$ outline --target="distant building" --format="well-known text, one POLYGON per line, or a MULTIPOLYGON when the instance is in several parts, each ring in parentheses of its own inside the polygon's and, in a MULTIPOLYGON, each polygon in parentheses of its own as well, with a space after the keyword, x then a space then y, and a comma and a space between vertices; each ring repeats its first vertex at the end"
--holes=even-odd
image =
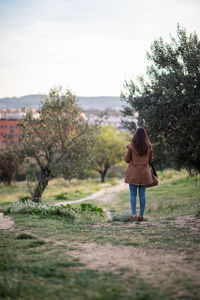
MULTIPOLYGON (((103 118, 102 123, 102 125, 109 125, 114 126, 119 129, 123 128, 122 127, 121 120, 121 115, 116 115, 118 116, 110 114, 105 118, 103 118)), ((99 119, 99 115, 94 113, 89 113, 91 114, 87 114, 87 119, 89 124, 95 124, 95 122, 99 119)))
POLYGON ((19 120, 5 119, 0 119, 0 148, 1 148, 5 147, 8 143, 13 144, 18 144, 19 142, 19 125, 18 127, 19 120), (9 139, 9 136, 11 136, 11 139, 9 139))
MULTIPOLYGON (((18 109, 12 108, 10 109, 6 109, 0 110, 0 148, 4 148, 8 144, 19 144, 19 141, 20 129, 18 125, 19 124, 19 120, 23 119, 27 110, 26 108, 24 109, 18 109)), ((35 118, 37 118, 38 114, 36 109, 31 110, 35 118)))
POLYGON ((116 127, 119 128, 121 127, 121 116, 114 116, 110 115, 108 118, 103 121, 103 124, 106 125, 111 125, 116 127))

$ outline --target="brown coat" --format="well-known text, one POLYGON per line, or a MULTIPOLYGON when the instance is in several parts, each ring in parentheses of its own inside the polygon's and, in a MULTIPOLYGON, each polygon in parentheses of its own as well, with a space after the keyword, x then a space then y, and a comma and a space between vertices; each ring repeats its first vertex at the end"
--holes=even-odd
POLYGON ((152 163, 153 159, 153 151, 151 146, 149 146, 149 148, 146 154, 142 155, 140 155, 132 144, 127 145, 127 151, 125 155, 125 161, 129 164, 127 170, 126 169, 125 183, 127 183, 135 185, 145 185, 150 184, 153 182, 149 165, 149 163, 152 163))

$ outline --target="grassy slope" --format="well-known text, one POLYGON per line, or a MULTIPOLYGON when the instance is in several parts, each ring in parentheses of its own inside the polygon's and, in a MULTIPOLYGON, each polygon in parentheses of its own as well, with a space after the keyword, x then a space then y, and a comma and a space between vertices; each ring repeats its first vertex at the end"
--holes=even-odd
MULTIPOLYGON (((194 179, 187 179, 185 172, 173 172, 169 170, 159 175, 161 183, 159 187, 149 189, 147 193, 148 202, 147 207, 148 222, 136 224, 113 222, 108 224, 103 220, 97 224, 77 221, 69 223, 60 218, 42 218, 38 216, 22 215, 14 215, 15 225, 13 231, 0 231, 1 236, 0 259, 0 297, 8 299, 111 299, 199 299, 200 293, 197 275, 175 269, 165 270, 165 265, 161 266, 161 273, 165 274, 167 280, 163 283, 162 279, 154 276, 149 280, 144 279, 139 272, 132 272, 125 269, 114 272, 108 269, 107 271, 91 270, 69 255, 70 251, 75 250, 73 242, 81 242, 85 243, 94 242, 103 245, 109 242, 116 246, 116 252, 119 245, 154 251, 159 267, 159 251, 165 250, 167 254, 174 252, 178 256, 184 253, 186 262, 198 268, 200 259, 199 254, 199 232, 197 231, 195 218, 186 220, 185 224, 177 223, 177 216, 195 214, 199 199, 199 187, 195 190, 194 179), (28 233, 30 236, 23 236, 22 233, 28 233)), ((121 210, 129 208, 129 195, 127 191, 116 194, 115 199, 107 203, 99 202, 100 206, 115 210, 121 210)))
MULTIPOLYGON (((183 170, 180 172, 172 170, 166 170, 159 173, 159 186, 147 189, 146 196, 146 207, 145 214, 148 220, 157 220, 160 218, 172 218, 177 216, 190 215, 196 215, 197 212, 200 211, 200 176, 194 178, 188 177, 187 173, 183 170)), ((126 209, 130 209, 130 200, 128 185, 127 186, 127 190, 119 193, 112 200, 107 202, 97 201, 95 202, 98 206, 110 211, 121 211, 126 209)), ((137 201, 138 214, 139 212, 139 201, 137 201)))
MULTIPOLYGON (((115 184, 115 182, 113 179, 109 179, 106 183, 103 184, 98 180, 93 179, 89 180, 77 180, 75 179, 70 182, 61 178, 57 178, 59 179, 54 179, 50 180, 48 185, 46 189, 43 194, 43 201, 54 201, 58 198, 57 200, 74 200, 79 199, 94 193, 104 187, 109 187, 115 184)), ((0 185, 0 203, 13 202, 19 200, 20 198, 28 195, 28 190, 27 183, 23 181, 24 182, 16 182, 10 186, 6 185, 0 185)))

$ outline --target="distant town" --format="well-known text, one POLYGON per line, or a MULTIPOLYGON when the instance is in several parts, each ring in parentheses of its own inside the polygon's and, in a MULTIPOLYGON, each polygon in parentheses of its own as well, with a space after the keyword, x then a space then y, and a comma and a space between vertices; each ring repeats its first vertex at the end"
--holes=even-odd
MULTIPOLYGON (((39 115, 38 111, 40 107, 41 95, 39 99, 38 95, 31 95, 19 98, 8 98, 0 99, 0 146, 1 148, 5 146, 9 143, 14 144, 18 144, 20 135, 18 123, 19 123, 19 120, 23 120, 27 110, 31 110, 32 114, 37 119, 39 115), (14 107, 9 107, 12 105, 14 107), (24 107, 21 106, 24 105, 24 107)), ((87 120, 89 124, 94 124, 99 117, 102 116, 102 125, 110 125, 114 126, 120 130, 122 127, 121 121, 122 115, 120 109, 122 108, 121 103, 119 98, 115 97, 80 97, 78 100, 79 104, 82 109, 82 116, 87 120)))

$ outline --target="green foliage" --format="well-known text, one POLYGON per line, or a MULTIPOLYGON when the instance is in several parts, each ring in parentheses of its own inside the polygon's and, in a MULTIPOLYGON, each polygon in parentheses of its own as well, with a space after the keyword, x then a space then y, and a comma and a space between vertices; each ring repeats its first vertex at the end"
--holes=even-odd
POLYGON ((81 203, 80 206, 80 210, 81 212, 85 211, 99 214, 103 217, 103 209, 101 208, 99 208, 95 205, 89 203, 85 204, 87 203, 81 203))
POLYGON ((96 216, 99 217, 104 217, 104 213, 102 208, 100 208, 95 205, 88 203, 81 203, 79 207, 74 207, 69 204, 56 206, 51 204, 45 203, 47 204, 39 204, 34 202, 29 199, 26 199, 26 201, 21 201, 13 203, 5 208, 3 210, 4 214, 25 214, 38 215, 42 217, 47 218, 53 216, 57 217, 61 217, 68 221, 72 221, 76 218, 80 220, 84 220, 84 218, 88 219, 89 218, 90 220, 90 217, 94 217, 94 221, 96 216))
POLYGON ((124 120, 124 126, 134 131, 135 127, 132 117, 136 111, 138 114, 138 123, 146 128, 154 147, 155 157, 157 164, 160 168, 171 165, 177 168, 184 167, 191 173, 200 172, 200 124, 199 120, 200 116, 200 42, 196 33, 186 34, 186 29, 181 29, 178 24, 177 31, 177 38, 171 37, 171 43, 164 42, 162 38, 154 41, 151 46, 151 51, 146 55, 150 63, 147 69, 146 78, 140 77, 137 84, 132 81, 125 83, 125 90, 120 97, 125 101, 126 105, 123 110, 124 120), (130 122, 126 117, 132 118, 130 122))
POLYGON ((108 126, 104 125, 104 126, 100 127, 96 132, 95 144, 93 150, 94 157, 93 162, 91 168, 97 171, 101 175, 101 179, 103 183, 105 178, 105 177, 109 168, 112 166, 116 165, 118 163, 123 160, 127 142, 128 138, 127 137, 127 133, 123 131, 122 132, 118 132, 116 128, 112 126, 108 126))
POLYGON ((30 201, 30 196, 23 196, 25 197, 20 197, 19 201, 23 203, 26 203, 29 199, 30 201))
POLYGON ((60 193, 56 195, 55 194, 55 199, 58 200, 67 200, 68 198, 67 194, 69 194, 67 192, 63 192, 61 193, 60 193))
POLYGON ((27 111, 25 118, 20 124, 21 128, 21 142, 19 150, 21 157, 25 157, 32 163, 34 162, 38 165, 39 169, 38 183, 32 191, 30 186, 31 197, 33 201, 37 202, 41 201, 42 194, 51 178, 62 175, 66 179, 71 179, 82 175, 89 162, 91 159, 91 153, 90 148, 93 143, 93 126, 90 126, 83 117, 79 108, 76 102, 76 97, 68 89, 64 94, 60 88, 55 88, 50 90, 49 94, 44 97, 41 108, 38 112, 37 118, 33 116, 32 111, 27 111))
POLYGON ((1 149, 0 158, 0 181, 3 182, 4 182, 10 185, 12 180, 14 180, 15 176, 18 171, 20 166, 20 162, 19 158, 16 154, 13 148, 9 146, 7 148, 3 149, 1 149))
POLYGON ((57 216, 62 217, 69 221, 70 221, 74 220, 74 216, 71 212, 71 211, 70 207, 66 206, 56 206, 48 204, 39 204, 34 202, 30 200, 27 200, 23 202, 21 201, 13 203, 6 208, 5 207, 4 213, 7 214, 30 214, 39 215, 43 217, 57 216))

